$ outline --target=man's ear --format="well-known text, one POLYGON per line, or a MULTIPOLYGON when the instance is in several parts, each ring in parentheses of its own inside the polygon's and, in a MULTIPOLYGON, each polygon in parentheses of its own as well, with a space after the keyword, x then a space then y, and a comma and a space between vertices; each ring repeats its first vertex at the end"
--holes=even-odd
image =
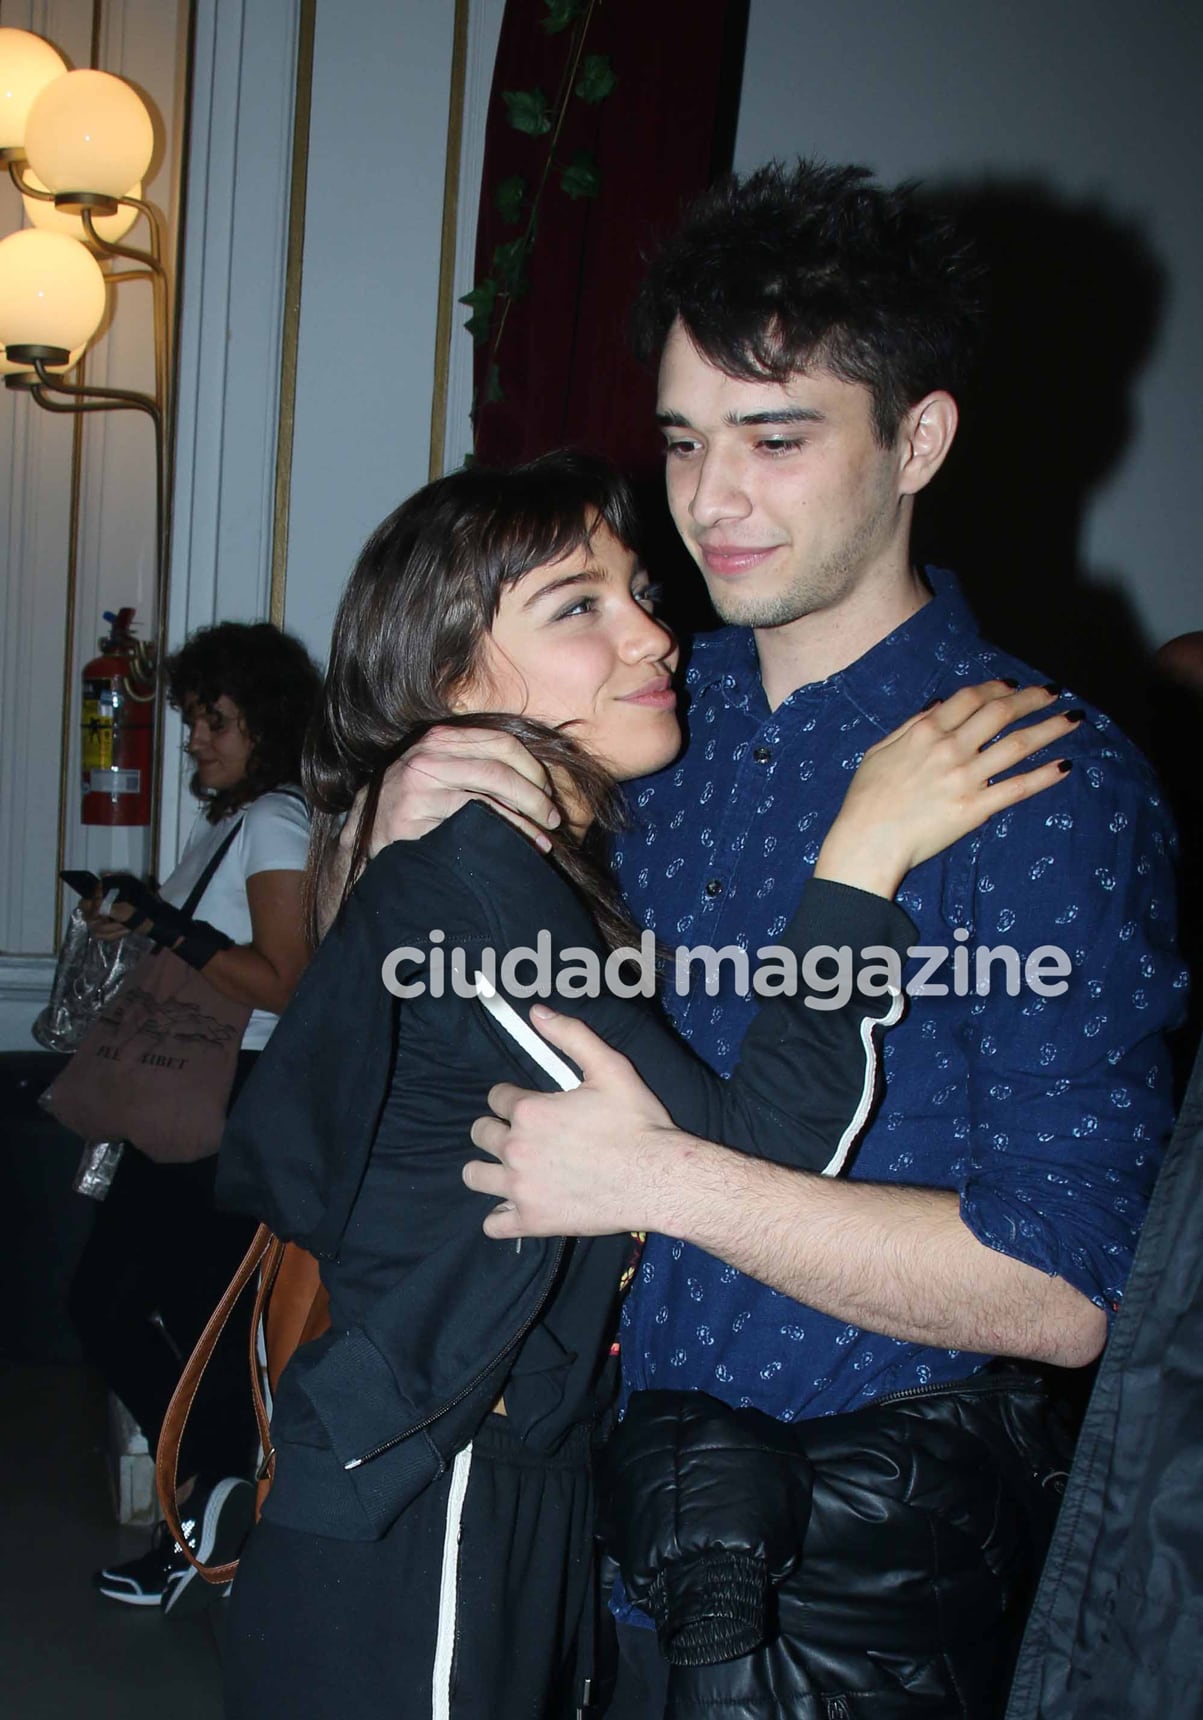
POLYGON ((900 426, 897 446, 899 455, 899 490, 902 495, 915 495, 928 484, 943 464, 955 436, 958 424, 958 408, 952 395, 944 391, 934 391, 909 409, 900 426))

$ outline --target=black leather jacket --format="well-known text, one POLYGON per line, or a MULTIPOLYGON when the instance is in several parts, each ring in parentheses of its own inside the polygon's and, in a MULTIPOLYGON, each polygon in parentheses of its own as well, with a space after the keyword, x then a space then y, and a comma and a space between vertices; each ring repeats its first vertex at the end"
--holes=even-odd
POLYGON ((1018 1661, 1006 1720, 1197 1720, 1203 1708, 1203 1380, 1203 1062, 1201 1051, 1148 1214, 1123 1304, 1103 1356, 1080 1434, 1065 1499, 1018 1661))
POLYGON ((670 1673, 668 1714, 675 1720, 777 1720, 784 1715, 839 1720, 1001 1715, 1022 1611, 1053 1521, 1069 1445, 1035 1377, 993 1368, 961 1384, 895 1394, 856 1412, 787 1425, 751 1409, 736 1410, 702 1393, 634 1393, 623 1423, 604 1454, 598 1483, 602 1533, 622 1572, 627 1596, 653 1617, 670 1673))

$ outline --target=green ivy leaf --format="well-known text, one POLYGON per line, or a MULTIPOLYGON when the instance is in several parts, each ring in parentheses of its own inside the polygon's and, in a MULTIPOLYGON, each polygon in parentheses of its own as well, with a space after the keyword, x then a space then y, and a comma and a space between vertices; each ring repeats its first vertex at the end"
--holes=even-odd
POLYGON ((562 170, 560 178, 561 187, 569 197, 575 200, 597 196, 601 187, 601 178, 596 158, 590 151, 581 149, 574 152, 571 162, 562 170))
POLYGON ((618 81, 610 58, 607 54, 591 54, 585 56, 581 65, 580 75, 574 87, 575 93, 581 100, 589 104, 597 104, 609 97, 618 81))
POLYGON ((500 292, 512 298, 518 298, 526 291, 527 283, 525 272, 525 263, 529 247, 527 237, 523 236, 499 245, 493 251, 492 266, 500 292))
POLYGON ((545 5, 548 16, 544 18, 542 28, 550 35, 562 32, 578 17, 583 8, 584 0, 545 0, 545 5))
POLYGON ((471 334, 478 345, 488 339, 493 311, 498 291, 498 282, 488 276, 458 301, 469 307, 472 314, 464 326, 471 334))
POLYGON ((516 130, 532 136, 542 135, 551 130, 552 121, 546 96, 540 88, 525 91, 502 92, 510 125, 516 130))
POLYGON ((502 181, 498 186, 494 195, 494 205, 502 220, 508 224, 515 224, 520 220, 527 191, 526 181, 520 176, 514 175, 502 181))
POLYGON ((495 363, 489 366, 486 377, 483 400, 485 405, 503 402, 505 395, 500 383, 499 366, 495 363))

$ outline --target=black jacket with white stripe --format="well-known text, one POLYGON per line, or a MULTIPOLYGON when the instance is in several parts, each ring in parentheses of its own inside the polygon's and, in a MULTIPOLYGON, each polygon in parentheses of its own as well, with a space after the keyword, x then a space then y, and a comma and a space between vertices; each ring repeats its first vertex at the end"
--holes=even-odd
MULTIPOLYGON (((375 1539, 468 1441, 503 1392, 511 1429, 535 1450, 552 1451, 572 1427, 596 1415, 630 1238, 490 1240, 480 1228, 489 1206, 461 1183, 462 1165, 475 1154, 468 1132, 498 1080, 551 1090, 559 1083, 476 997, 455 994, 450 952, 462 949, 469 981, 484 955, 549 945, 552 976, 607 954, 586 908, 555 867, 498 815, 473 802, 421 840, 390 845, 371 863, 315 957, 233 1111, 219 1159, 219 1198, 319 1255, 331 1302, 332 1330, 297 1353, 282 1376, 272 1419, 277 1471, 265 1514, 279 1523, 341 1538, 375 1539), (396 998, 381 978, 389 954, 395 979, 418 995, 396 998), (431 982, 441 952, 448 980, 440 996, 431 982)), ((558 1010, 579 1016, 629 1059, 683 1130, 813 1173, 841 1171, 869 1118, 878 1077, 875 1028, 899 1019, 899 994, 863 995, 854 984, 841 1008, 809 1008, 805 988, 765 1003, 730 1080, 717 1078, 674 1033, 653 1001, 612 995, 549 998, 558 1010)), ((815 946, 852 948, 854 976, 871 946, 904 952, 916 934, 907 916, 891 902, 839 884, 813 880, 781 942, 800 956, 815 946)), ((526 1009, 510 988, 509 1001, 522 1022, 526 1009)))

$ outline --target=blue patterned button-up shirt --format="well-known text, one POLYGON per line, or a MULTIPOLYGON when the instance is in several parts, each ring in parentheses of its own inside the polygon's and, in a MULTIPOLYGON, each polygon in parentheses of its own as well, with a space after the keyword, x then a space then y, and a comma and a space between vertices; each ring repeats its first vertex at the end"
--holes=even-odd
MULTIPOLYGON (((1174 953, 1170 823, 1150 768, 1107 719, 1093 710, 1061 749, 1075 764, 1064 783, 1012 809, 909 875, 898 898, 918 925, 921 944, 950 950, 1011 945, 1022 961, 1039 945, 1062 948, 1074 964, 1064 996, 1007 995, 1001 964, 992 968, 989 995, 959 995, 951 960, 929 982, 948 985, 948 996, 917 997, 884 1045, 885 1096, 851 1169, 852 1177, 958 1190, 963 1221, 984 1244, 1068 1281, 1109 1312, 1120 1298, 1172 1115, 1163 1031, 1180 1017, 1185 975, 1174 953)), ((632 821, 615 858, 633 912, 666 945, 773 945, 788 920, 863 751, 934 697, 998 675, 1033 683, 1044 677, 983 641, 951 575, 929 571, 935 598, 855 664, 768 711, 750 630, 729 628, 697 640, 687 676, 690 742, 680 762, 631 788, 632 821)), ((848 1410, 895 1390, 967 1376, 987 1358, 881 1336, 797 1304, 683 1241, 651 1236, 623 1314, 622 1348, 625 1388, 695 1388, 786 1420, 848 1410)), ((760 999, 734 991, 729 973, 714 997, 696 980, 689 997, 664 999, 681 1032, 714 1068, 728 1074, 760 999)))

